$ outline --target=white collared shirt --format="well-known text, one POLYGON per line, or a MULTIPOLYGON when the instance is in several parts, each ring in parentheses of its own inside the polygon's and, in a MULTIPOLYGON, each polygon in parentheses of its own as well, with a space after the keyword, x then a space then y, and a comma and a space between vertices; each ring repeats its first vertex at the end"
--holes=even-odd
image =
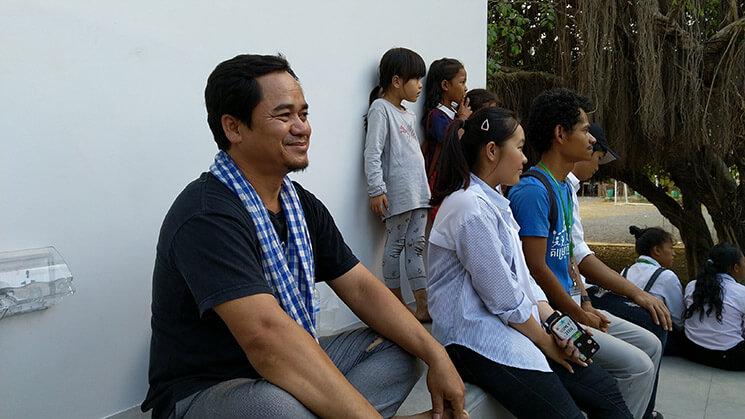
MULTIPOLYGON (((570 186, 572 201, 573 221, 571 234, 573 246, 573 252, 575 263, 578 266, 585 257, 595 254, 588 246, 584 239, 584 232, 581 220, 579 208, 579 203, 577 194, 580 187, 580 181, 571 171, 567 175, 567 180, 570 186)), ((586 289, 593 286, 588 284, 584 276, 578 272, 580 279, 586 289)), ((577 304, 581 304, 581 298, 579 294, 572 294, 572 298, 577 304)))
MULTIPOLYGON (((737 283, 733 277, 727 274, 716 274, 721 283, 723 304, 722 313, 722 323, 717 322, 714 312, 700 320, 700 312, 694 313, 692 317, 685 320, 685 333, 689 340, 707 349, 724 351, 733 347, 745 339, 745 286, 737 283)), ((685 299, 687 308, 692 304, 692 296, 697 280, 688 283, 685 290, 685 299)))
MULTIPOLYGON (((579 265, 584 258, 594 253, 585 242, 584 233, 579 210, 578 193, 580 186, 580 181, 572 172, 568 172, 567 179, 571 187, 573 206, 573 223, 572 230, 573 252, 576 264, 579 265)), ((583 276, 582 280, 585 281, 583 276)))
MULTIPOLYGON (((668 269, 662 272, 652 287, 650 288, 649 293, 661 299, 666 305, 671 315, 674 324, 678 329, 682 329, 683 325, 683 320, 682 318, 685 307, 682 284, 677 276, 673 271, 668 269)), ((661 266, 654 258, 647 256, 639 256, 638 260, 642 260, 645 262, 637 262, 630 266, 626 274, 627 279, 641 289, 644 289, 654 272, 661 266)))
POLYGON ((444 345, 456 344, 464 346, 497 363, 513 367, 547 372, 551 370, 544 355, 532 341, 508 324, 523 323, 532 316, 540 322, 536 301, 546 301, 546 296, 530 275, 522 251, 522 245, 518 234, 519 226, 513 217, 507 199, 472 174, 469 188, 452 193, 443 202, 436 217, 429 240, 428 255, 428 300, 430 313, 433 319, 432 334, 444 345))
POLYGON ((440 103, 440 104, 437 105, 437 109, 441 110, 443 112, 452 120, 454 120, 456 115, 456 112, 448 107, 440 103))

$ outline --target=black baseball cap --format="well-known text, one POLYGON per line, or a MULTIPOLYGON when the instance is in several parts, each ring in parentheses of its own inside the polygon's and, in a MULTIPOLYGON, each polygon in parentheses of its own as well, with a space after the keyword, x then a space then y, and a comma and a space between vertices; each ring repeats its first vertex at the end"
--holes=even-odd
POLYGON ((604 151, 605 155, 599 161, 599 166, 616 160, 621 157, 609 147, 605 134, 602 128, 596 123, 591 123, 589 130, 590 134, 597 140, 593 147, 593 151, 604 151))

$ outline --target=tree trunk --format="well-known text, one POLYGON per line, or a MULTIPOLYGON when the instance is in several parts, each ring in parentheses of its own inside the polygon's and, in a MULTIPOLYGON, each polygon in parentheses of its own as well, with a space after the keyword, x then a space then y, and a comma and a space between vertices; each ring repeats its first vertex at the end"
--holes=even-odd
POLYGON ((684 219, 679 229, 682 241, 685 243, 685 253, 687 265, 688 277, 692 278, 698 273, 699 269, 705 262, 708 256, 709 251, 713 245, 712 237, 701 210, 701 203, 696 199, 694 191, 685 191, 681 190, 683 206, 684 219))
MULTIPOLYGON (((684 197, 688 197, 705 206, 711 218, 717 234, 717 242, 729 242, 745 249, 745 185, 736 181, 732 174, 731 170, 718 154, 710 147, 704 147, 687 160, 696 159, 696 164, 685 165, 681 163, 674 166, 669 166, 672 179, 681 190, 684 197)), ((690 204, 696 207, 694 211, 700 212, 699 204, 690 204)), ((701 255, 699 261, 707 259, 701 255)))
POLYGON ((682 206, 667 194, 665 190, 655 185, 647 176, 634 171, 618 167, 609 166, 604 173, 627 184, 643 196, 658 209, 663 216, 667 219, 679 230, 682 240, 685 244, 686 251, 687 273, 689 277, 693 277, 707 256, 709 250, 713 244, 710 232, 701 211, 701 203, 695 198, 697 194, 693 191, 681 191, 683 195, 682 206))

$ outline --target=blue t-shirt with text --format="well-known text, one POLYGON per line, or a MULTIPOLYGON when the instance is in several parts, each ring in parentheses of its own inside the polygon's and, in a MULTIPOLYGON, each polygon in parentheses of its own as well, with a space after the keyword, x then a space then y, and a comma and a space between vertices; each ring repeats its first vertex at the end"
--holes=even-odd
POLYGON ((519 236, 524 237, 547 237, 547 244, 546 263, 567 292, 571 292, 574 283, 569 274, 570 254, 570 231, 567 231, 560 198, 564 200, 564 205, 570 205, 571 201, 570 185, 565 181, 559 183, 559 188, 546 171, 534 166, 531 170, 537 170, 546 175, 553 189, 556 200, 557 212, 557 220, 555 230, 550 231, 549 209, 550 207, 548 191, 538 179, 531 177, 523 177, 519 183, 510 189, 508 197, 513 214, 520 227, 519 236))

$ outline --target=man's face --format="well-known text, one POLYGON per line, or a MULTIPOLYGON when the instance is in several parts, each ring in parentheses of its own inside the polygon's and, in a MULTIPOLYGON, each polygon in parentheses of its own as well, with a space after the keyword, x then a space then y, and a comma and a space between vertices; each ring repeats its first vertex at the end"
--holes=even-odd
POLYGON ((275 172, 283 175, 289 172, 305 169, 308 165, 308 151, 310 140, 311 128, 308 119, 308 106, 299 83, 287 72, 274 72, 256 78, 262 92, 262 99, 253 111, 250 128, 243 125, 240 130, 241 141, 232 145, 229 152, 248 164, 265 173, 275 172))
POLYGON ((599 161, 607 154, 603 151, 594 151, 592 155, 590 160, 584 161, 576 162, 572 171, 577 178, 581 181, 588 181, 596 173, 599 168, 599 161))
POLYGON ((592 147, 596 140, 589 133, 589 129, 590 125, 588 117, 584 110, 580 109, 580 120, 573 126, 571 131, 567 131, 561 128, 564 136, 564 144, 562 148, 564 154, 566 158, 573 162, 585 161, 590 159, 593 153, 592 147))

